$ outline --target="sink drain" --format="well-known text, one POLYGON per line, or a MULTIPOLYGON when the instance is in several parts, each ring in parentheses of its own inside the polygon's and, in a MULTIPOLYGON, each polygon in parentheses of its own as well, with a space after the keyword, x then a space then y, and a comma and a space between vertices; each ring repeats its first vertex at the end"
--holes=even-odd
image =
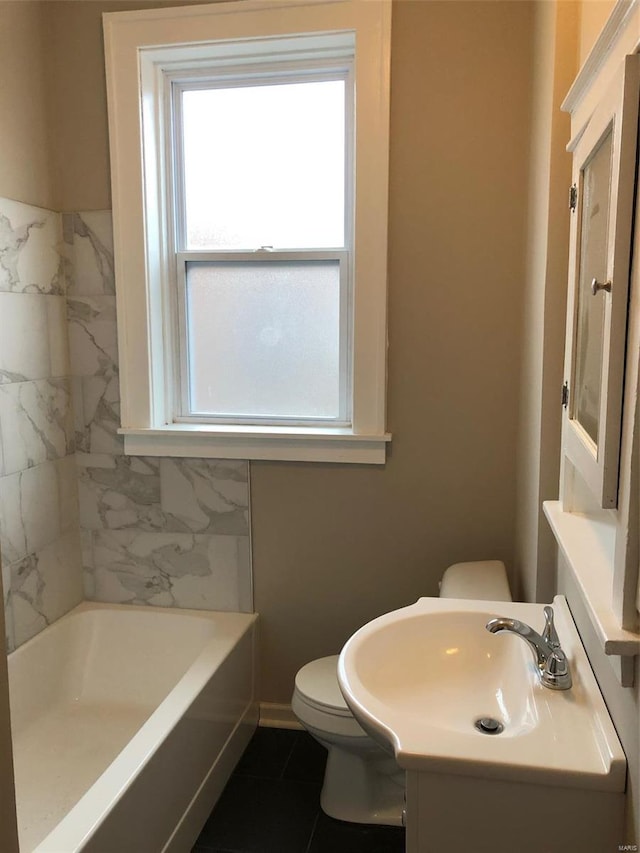
POLYGON ((504 730, 504 725, 494 718, 485 717, 477 719, 474 724, 477 730, 483 733, 494 735, 499 734, 504 730))

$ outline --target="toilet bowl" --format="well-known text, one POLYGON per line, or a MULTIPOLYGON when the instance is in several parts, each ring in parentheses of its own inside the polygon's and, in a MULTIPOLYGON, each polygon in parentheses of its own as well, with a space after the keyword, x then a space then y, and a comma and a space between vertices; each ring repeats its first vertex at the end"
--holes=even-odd
MULTIPOLYGON (((301 668, 296 676, 291 709, 305 729, 329 751, 321 796, 321 807, 326 814, 340 820, 358 823, 401 825, 403 820, 405 777, 391 754, 387 753, 364 732, 349 710, 338 685, 337 672, 338 654, 312 661, 301 668)), ((505 567, 499 560, 454 564, 443 574, 441 597, 458 598, 479 598, 503 601, 511 600, 505 567)))
POLYGON ((329 751, 321 796, 321 807, 326 814, 340 820, 358 823, 401 825, 405 784, 404 772, 397 765, 392 755, 385 752, 364 732, 347 707, 339 688, 337 678, 338 654, 309 662, 297 673, 291 709, 307 731, 329 751))

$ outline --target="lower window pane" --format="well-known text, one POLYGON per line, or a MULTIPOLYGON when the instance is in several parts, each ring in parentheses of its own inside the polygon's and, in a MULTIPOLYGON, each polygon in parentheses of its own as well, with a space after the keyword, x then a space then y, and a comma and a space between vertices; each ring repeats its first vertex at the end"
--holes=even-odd
POLYGON ((223 417, 288 419, 337 419, 340 414, 340 268, 338 260, 317 261, 188 262, 186 272, 188 327, 189 395, 191 412, 223 417))

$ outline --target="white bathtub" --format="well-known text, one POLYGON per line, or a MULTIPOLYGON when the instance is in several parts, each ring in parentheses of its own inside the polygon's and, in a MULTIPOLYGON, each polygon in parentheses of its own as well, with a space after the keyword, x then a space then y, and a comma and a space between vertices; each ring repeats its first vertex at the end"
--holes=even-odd
POLYGON ((20 850, 41 853, 151 853, 188 852, 257 724, 257 708, 254 695, 254 669, 255 615, 83 603, 8 657, 20 850))

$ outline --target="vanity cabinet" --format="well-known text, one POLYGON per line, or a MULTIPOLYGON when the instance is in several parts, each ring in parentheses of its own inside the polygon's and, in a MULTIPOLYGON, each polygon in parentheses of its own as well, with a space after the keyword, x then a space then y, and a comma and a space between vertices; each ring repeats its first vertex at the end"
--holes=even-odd
POLYGON ((482 779, 452 774, 407 772, 407 824, 406 853, 515 853, 566 853, 570 851, 597 853, 614 849, 611 842, 624 837, 624 793, 617 791, 594 790, 493 779, 482 779))

